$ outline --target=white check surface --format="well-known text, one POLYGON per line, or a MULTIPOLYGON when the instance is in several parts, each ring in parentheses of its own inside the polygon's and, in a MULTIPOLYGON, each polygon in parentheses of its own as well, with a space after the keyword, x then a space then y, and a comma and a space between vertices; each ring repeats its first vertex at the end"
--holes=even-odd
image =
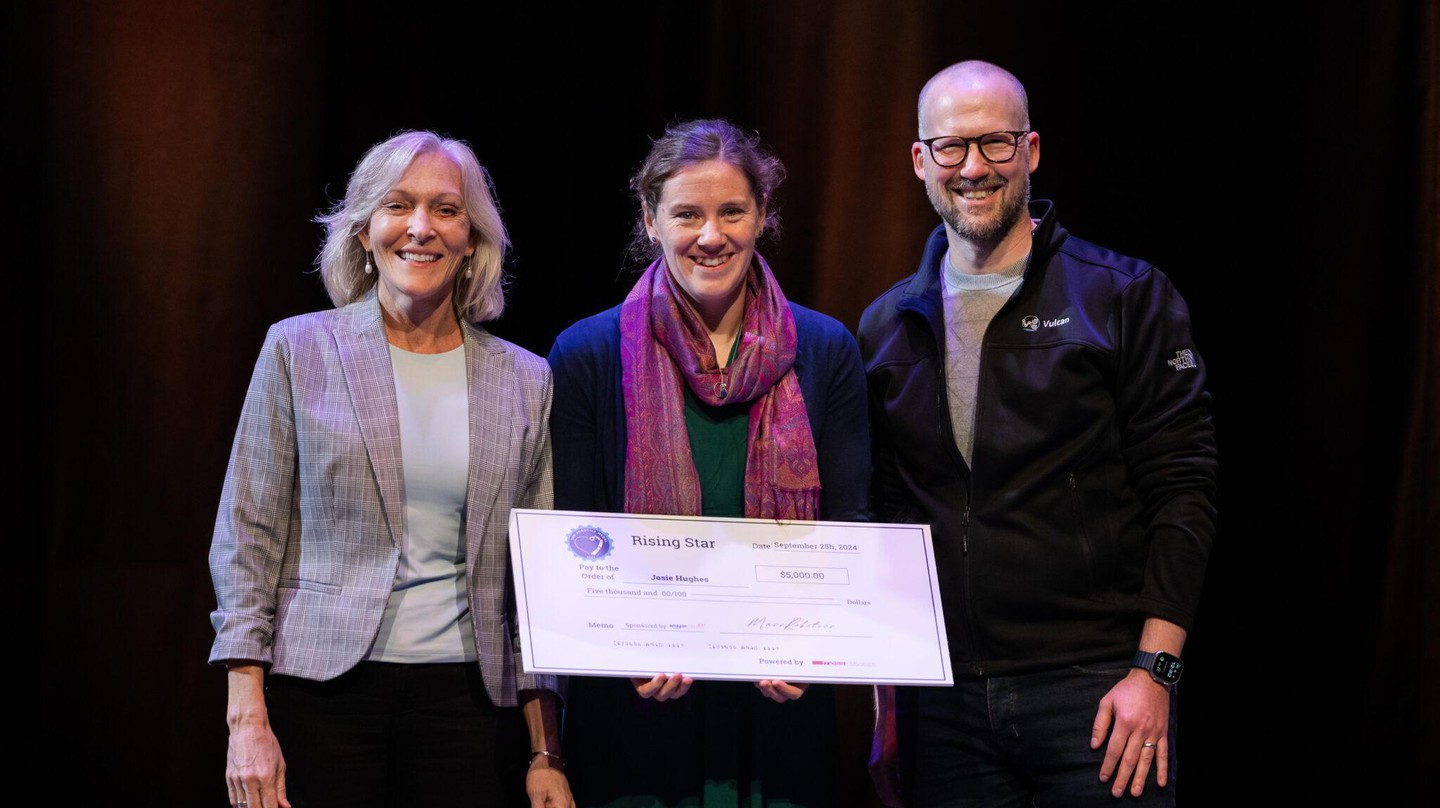
POLYGON ((650 677, 659 672, 682 673, 698 679, 953 685, 928 525, 814 522, 612 514, 514 509, 511 513, 510 537, 523 665, 528 673, 650 677))

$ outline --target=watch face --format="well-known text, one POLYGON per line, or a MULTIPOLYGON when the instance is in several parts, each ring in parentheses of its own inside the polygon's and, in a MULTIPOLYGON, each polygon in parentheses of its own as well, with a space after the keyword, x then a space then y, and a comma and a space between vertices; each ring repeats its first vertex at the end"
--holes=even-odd
POLYGON ((1152 669, 1154 675, 1165 682, 1173 683, 1179 680, 1184 665, 1180 658, 1164 652, 1158 652, 1155 657, 1152 669))

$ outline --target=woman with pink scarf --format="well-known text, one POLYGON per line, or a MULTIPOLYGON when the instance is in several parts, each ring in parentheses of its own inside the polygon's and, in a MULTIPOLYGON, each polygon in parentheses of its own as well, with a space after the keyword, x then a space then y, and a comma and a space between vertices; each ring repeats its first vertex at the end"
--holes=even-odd
MULTIPOLYGON (((560 334, 549 358, 556 384, 551 420, 557 509, 811 520, 865 520, 870 465, 865 382, 856 341, 838 321, 787 301, 755 243, 778 225, 773 192, 785 174, 782 164, 753 137, 723 120, 696 120, 671 126, 657 141, 630 184, 641 206, 632 250, 650 263, 621 305, 581 321, 560 334)), ((834 698, 829 686, 768 680, 752 683, 697 681, 677 673, 648 679, 572 678, 566 713, 566 764, 579 806, 823 806, 835 804, 834 698)))

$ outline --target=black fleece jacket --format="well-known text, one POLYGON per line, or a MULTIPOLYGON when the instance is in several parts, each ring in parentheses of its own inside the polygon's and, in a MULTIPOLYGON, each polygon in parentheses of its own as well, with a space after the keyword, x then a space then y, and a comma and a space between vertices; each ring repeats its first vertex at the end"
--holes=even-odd
POLYGON ((919 270, 881 295, 863 314, 858 335, 870 391, 873 459, 872 516, 879 521, 931 523, 952 660, 957 678, 1011 675, 1128 656, 1135 651, 1142 623, 1150 615, 1191 627, 1216 526, 1217 456, 1202 359, 1193 344, 1187 307, 1164 274, 1147 264, 1069 236, 1056 222, 1051 202, 1035 201, 1030 212, 1039 220, 1022 284, 989 325, 982 343, 971 468, 956 448, 947 404, 940 266, 947 248, 943 225, 930 234, 919 270))

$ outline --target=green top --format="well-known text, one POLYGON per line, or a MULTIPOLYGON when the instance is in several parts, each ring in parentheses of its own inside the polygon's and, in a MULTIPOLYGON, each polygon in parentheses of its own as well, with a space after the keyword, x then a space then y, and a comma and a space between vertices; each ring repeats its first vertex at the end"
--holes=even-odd
POLYGON ((700 483, 703 516, 744 516, 744 478, 746 466, 749 403, 712 406, 700 402, 686 385, 684 415, 693 459, 700 483))
MULTIPOLYGON (((744 517, 744 478, 746 470, 749 402, 710 406, 697 399, 687 384, 683 386, 685 398, 684 416, 693 460, 700 482, 702 502, 702 516, 713 517, 721 516, 744 517)), ((737 337, 732 346, 727 366, 735 360, 742 339, 737 337)))

